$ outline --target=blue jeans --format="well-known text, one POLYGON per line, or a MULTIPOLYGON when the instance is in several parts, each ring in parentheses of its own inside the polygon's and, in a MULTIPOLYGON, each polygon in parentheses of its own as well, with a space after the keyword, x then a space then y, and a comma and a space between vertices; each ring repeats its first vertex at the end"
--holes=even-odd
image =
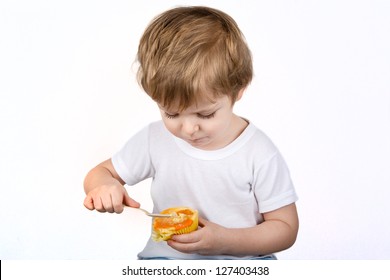
MULTIPOLYGON (((243 259, 246 260, 277 260, 276 256, 272 254, 271 255, 267 255, 255 257, 247 259, 243 259)), ((138 257, 138 260, 176 260, 175 258, 165 257, 138 257)), ((224 260, 233 260, 228 258, 227 258, 225 259, 221 259, 224 260)), ((213 259, 205 259, 208 260, 215 260, 213 259)))

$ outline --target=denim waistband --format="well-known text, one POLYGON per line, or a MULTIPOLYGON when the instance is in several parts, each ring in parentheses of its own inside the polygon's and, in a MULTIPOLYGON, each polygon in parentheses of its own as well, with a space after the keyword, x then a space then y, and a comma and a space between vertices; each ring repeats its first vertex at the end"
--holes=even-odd
MULTIPOLYGON (((271 255, 265 255, 253 257, 252 258, 240 259, 224 258, 220 258, 216 259, 212 258, 205 258, 204 260, 277 260, 276 256, 273 254, 269 254, 271 255)), ((159 256, 153 257, 142 257, 138 256, 138 260, 179 260, 179 259, 171 257, 163 257, 159 256)), ((194 260, 192 259, 187 259, 190 260, 194 260)), ((200 259, 202 260, 204 259, 200 259)))

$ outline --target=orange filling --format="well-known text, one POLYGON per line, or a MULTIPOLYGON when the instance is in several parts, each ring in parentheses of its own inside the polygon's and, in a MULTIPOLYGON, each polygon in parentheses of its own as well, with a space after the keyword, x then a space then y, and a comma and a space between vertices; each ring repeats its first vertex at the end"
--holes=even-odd
POLYGON ((155 222, 154 227, 157 228, 169 228, 174 227, 176 231, 177 230, 178 230, 191 226, 193 222, 191 219, 187 219, 179 223, 175 223, 169 218, 161 218, 160 220, 155 222))
MULTIPOLYGON (((174 227, 176 231, 190 226, 194 223, 193 222, 190 216, 193 215, 193 212, 187 209, 183 209, 185 210, 180 210, 176 212, 177 215, 181 214, 188 215, 185 220, 178 222, 175 223, 174 218, 156 218, 154 223, 154 227, 155 229, 162 228, 169 228, 174 227)), ((165 214, 170 213, 173 211, 163 211, 160 213, 165 214)))

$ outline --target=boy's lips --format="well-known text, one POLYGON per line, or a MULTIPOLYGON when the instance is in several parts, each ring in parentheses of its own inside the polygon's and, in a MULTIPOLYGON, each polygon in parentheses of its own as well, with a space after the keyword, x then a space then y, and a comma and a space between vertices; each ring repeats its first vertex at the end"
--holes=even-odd
POLYGON ((191 144, 200 144, 206 141, 207 139, 207 137, 201 137, 199 138, 191 139, 187 139, 187 142, 191 144))

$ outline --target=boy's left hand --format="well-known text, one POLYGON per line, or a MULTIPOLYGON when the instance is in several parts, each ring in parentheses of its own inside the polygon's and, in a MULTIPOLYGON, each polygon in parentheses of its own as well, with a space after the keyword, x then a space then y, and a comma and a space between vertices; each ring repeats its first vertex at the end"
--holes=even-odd
POLYGON ((171 240, 168 240, 167 243, 172 248, 184 253, 190 253, 206 255, 218 255, 223 254, 224 235, 226 228, 199 217, 199 226, 202 227, 193 232, 186 234, 178 235, 174 235, 171 240))

